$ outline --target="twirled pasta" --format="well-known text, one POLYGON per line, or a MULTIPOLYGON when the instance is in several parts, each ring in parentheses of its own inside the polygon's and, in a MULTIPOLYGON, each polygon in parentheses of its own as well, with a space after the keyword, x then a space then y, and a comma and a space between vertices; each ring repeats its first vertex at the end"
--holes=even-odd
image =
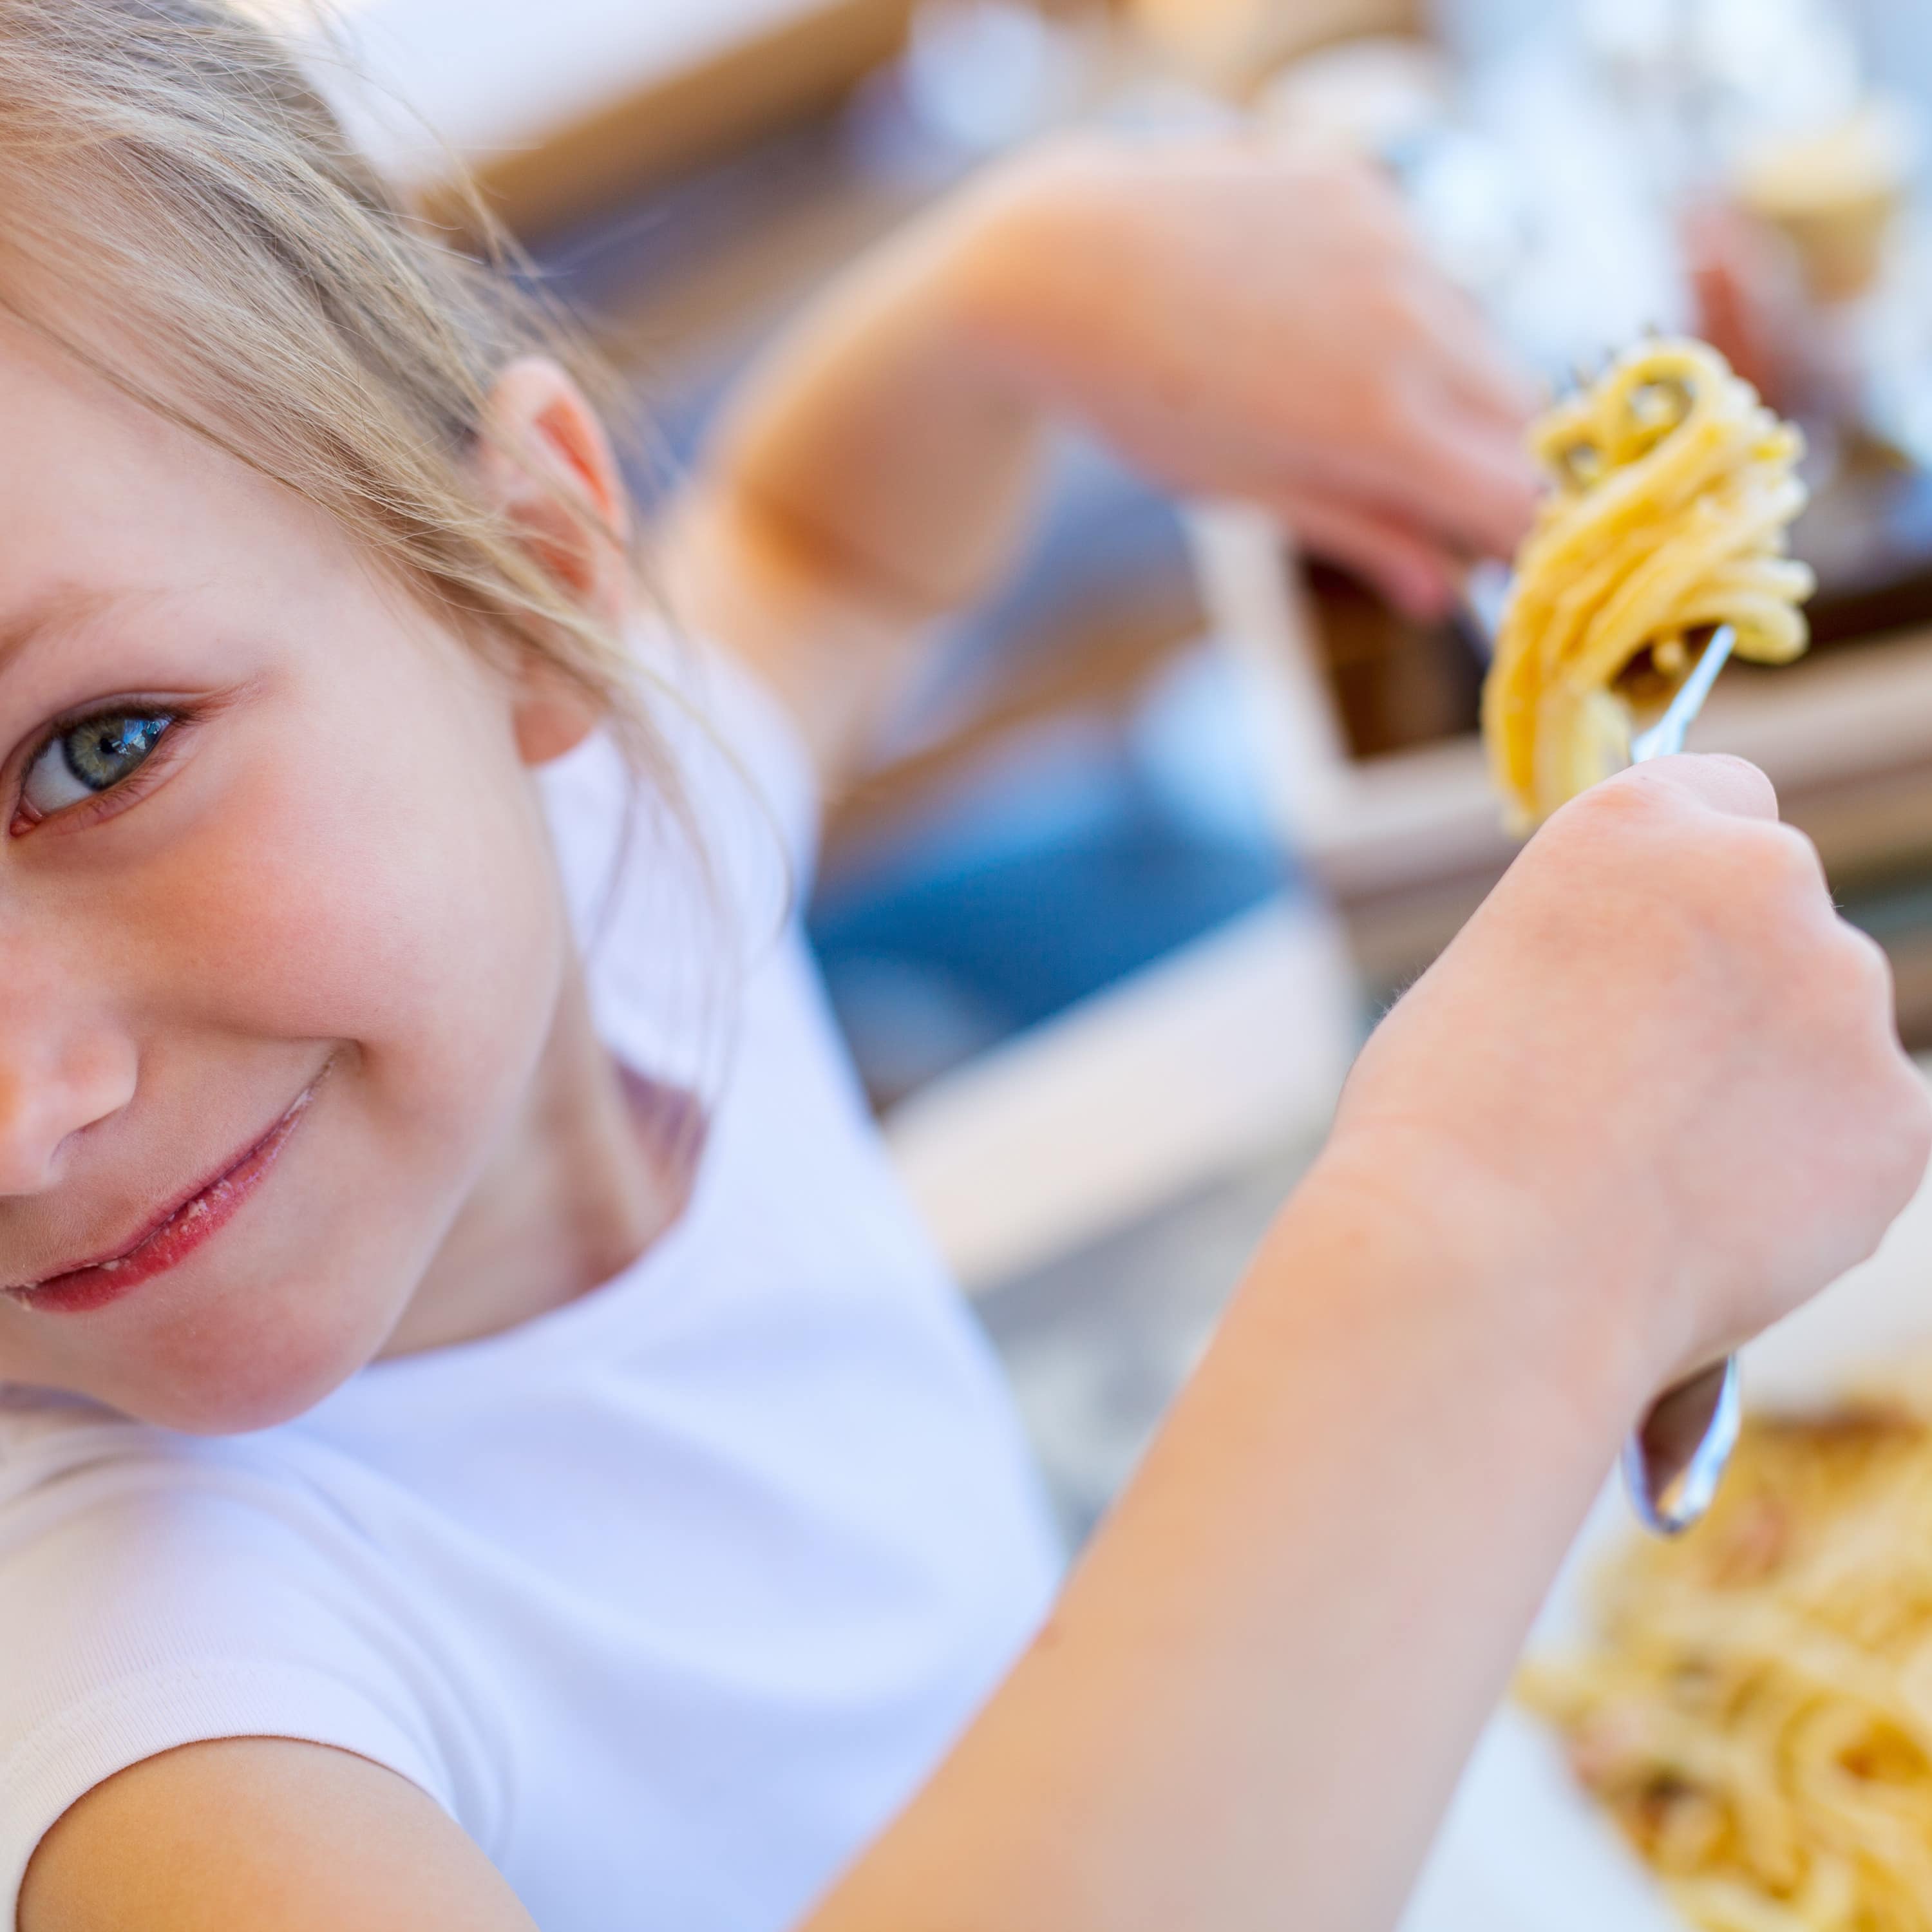
POLYGON ((1537 428, 1533 445, 1556 484, 1518 558, 1516 579, 1484 696, 1484 727, 1496 780, 1520 829, 1526 829, 1626 762, 1635 726, 1663 710, 1695 663, 1694 642, 1723 622, 1736 627, 1738 656, 1772 664, 1802 655, 1809 637, 1798 604, 1815 587, 1810 572, 1785 555, 1786 529, 1806 501, 1796 469, 1804 446, 1798 430, 1780 422, 1714 349, 1692 340, 1657 340, 1625 352, 1592 387, 1552 410, 1537 428))
POLYGON ((1923 1385, 1819 1418, 1752 1420, 1712 1515, 1679 1543, 1647 1540, 1606 1578, 1596 1642, 1580 1658, 1532 1666, 1519 1687, 1523 1700, 1565 1732, 1576 1768, 1664 1880, 1678 1911, 1702 1932, 1932 1932, 1932 1414, 1923 1385))

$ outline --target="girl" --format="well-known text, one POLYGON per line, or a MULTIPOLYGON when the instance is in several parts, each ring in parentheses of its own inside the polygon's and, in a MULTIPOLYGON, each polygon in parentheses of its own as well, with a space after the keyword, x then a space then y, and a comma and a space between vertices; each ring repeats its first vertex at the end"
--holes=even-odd
POLYGON ((922 624, 999 566, 1046 406, 1076 406, 1168 481, 1262 496, 1426 603, 1454 547, 1507 543, 1526 508, 1509 435, 1520 400, 1367 186, 1330 166, 1226 146, 1138 158, 1076 148, 992 180, 833 298, 749 395, 679 516, 666 566, 688 613, 736 653, 680 658, 638 623, 622 490, 596 418, 500 279, 443 251, 400 213, 274 46, 211 0, 4 0, 0 16, 0 1898, 25 1930, 664 1926, 855 1931, 1387 1924, 1527 1618, 1618 1437, 1652 1392, 1778 1316, 1870 1248, 1925 1162, 1927 1102, 1893 1035, 1882 960, 1836 920, 1814 860, 1750 770, 1720 760, 1648 767, 1561 814, 1364 1055, 1320 1166, 1291 1203, 1164 1439, 1050 1615, 1054 1563, 1010 1414, 886 1174, 793 929, 761 938, 777 893, 761 814, 805 863, 814 780, 853 746, 922 624), (705 920, 679 820, 700 830, 719 917, 705 920))

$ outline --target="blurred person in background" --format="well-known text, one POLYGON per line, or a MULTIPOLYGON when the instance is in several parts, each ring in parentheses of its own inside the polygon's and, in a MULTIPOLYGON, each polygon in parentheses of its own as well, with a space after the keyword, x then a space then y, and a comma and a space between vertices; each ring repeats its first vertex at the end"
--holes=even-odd
POLYGON ((1099 137, 1066 137, 1005 164, 842 278, 741 386, 676 518, 666 563, 686 615, 700 629, 726 632, 819 722, 816 730, 842 762, 862 746, 931 619, 974 602, 998 585, 1026 532, 1036 459, 1056 419, 1077 420, 1156 484, 1180 494, 1239 499, 1268 508, 1311 550, 1355 570, 1412 615, 1443 615, 1474 559, 1509 555, 1528 526, 1538 484, 1522 440, 1536 395, 1467 298, 1426 259, 1393 190, 1368 166, 1278 138, 1126 146, 1099 137))
POLYGON ((1016 163, 854 272, 749 385, 662 548, 677 605, 709 642, 681 656, 644 617, 623 488, 597 418, 518 290, 407 219, 275 44, 212 0, 10 0, 0 11, 0 1914, 28 1932, 661 1925, 689 1932, 1361 1929, 1388 1924, 1530 1616, 1621 1436, 1655 1391, 1725 1352, 1868 1252, 1919 1178, 1932 1126, 1893 1028, 1883 958, 1837 919, 1812 854, 1748 766, 1684 759, 1632 773, 1561 813, 1364 1054, 1324 1156, 1288 1205, 1171 1426, 1064 1594, 1016 1418, 856 1100, 796 926, 764 936, 746 788, 807 866, 818 789, 841 772, 932 616, 980 593, 1010 553, 1045 423, 1075 414, 1174 487, 1255 498, 1420 609, 1447 600, 1465 556, 1507 548, 1530 512, 1518 385, 1365 177, 1239 141, 1135 152, 1082 143, 1016 163), (680 802, 714 862, 722 932, 662 914, 673 847, 628 826, 635 799, 680 802), (696 977, 730 1018, 734 1051, 705 1082, 652 994, 696 977))

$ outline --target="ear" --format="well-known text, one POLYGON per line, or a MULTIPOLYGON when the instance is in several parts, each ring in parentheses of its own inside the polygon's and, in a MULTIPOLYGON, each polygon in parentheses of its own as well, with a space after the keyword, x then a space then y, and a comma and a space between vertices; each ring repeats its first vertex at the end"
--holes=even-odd
MULTIPOLYGON (((513 524, 532 556, 572 600, 608 623, 620 624, 630 614, 634 593, 628 554, 632 529, 628 497, 607 436, 592 408, 566 370, 548 358, 530 357, 512 363, 500 376, 488 397, 474 462, 486 498, 513 524)), ((581 692, 533 664, 520 676, 514 723, 520 753, 530 764, 547 762, 573 748, 598 722, 593 708, 581 692)))

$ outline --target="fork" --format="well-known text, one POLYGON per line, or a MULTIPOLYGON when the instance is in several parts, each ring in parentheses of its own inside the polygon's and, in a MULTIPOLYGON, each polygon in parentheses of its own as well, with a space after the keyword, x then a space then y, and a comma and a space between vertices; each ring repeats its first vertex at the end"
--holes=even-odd
MULTIPOLYGON (((1659 1535, 1678 1536, 1695 1525, 1710 1508, 1737 1443, 1741 1420, 1740 1375, 1734 1354, 1669 1391, 1656 1402, 1627 1442, 1622 1459, 1622 1473, 1634 1508, 1645 1526, 1659 1535)), ((1697 664, 1658 724, 1631 742, 1633 764, 1682 752, 1687 733, 1736 647, 1736 630, 1728 624, 1715 631, 1697 664)))

